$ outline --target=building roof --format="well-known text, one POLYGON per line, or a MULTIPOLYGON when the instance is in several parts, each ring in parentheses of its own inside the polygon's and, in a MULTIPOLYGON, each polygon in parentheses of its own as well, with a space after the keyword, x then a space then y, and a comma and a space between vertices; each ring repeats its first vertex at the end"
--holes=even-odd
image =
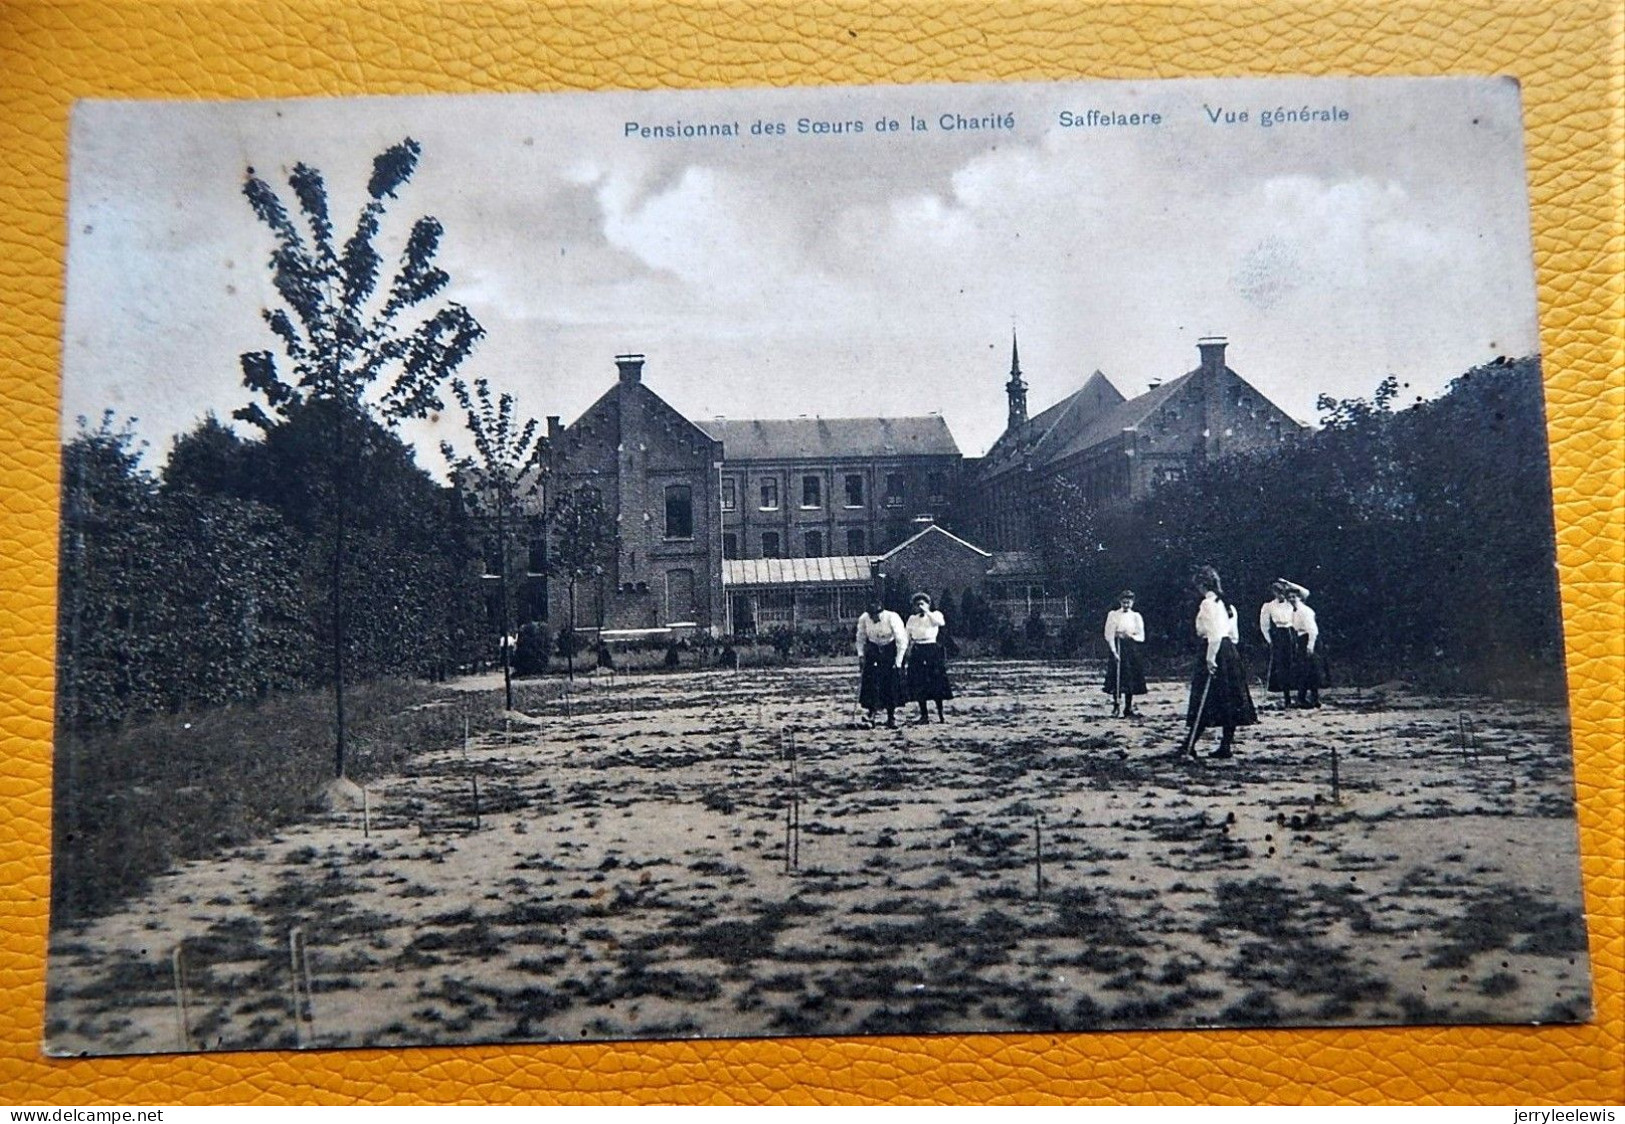
POLYGON ((960 452, 942 416, 883 418, 716 419, 696 423, 714 439, 723 442, 725 459, 732 461, 793 460, 818 460, 916 455, 958 456, 960 452))
POLYGON ((1119 403, 1095 415, 1066 441, 1044 448, 1039 459, 1044 464, 1054 463, 1102 444, 1127 429, 1138 426, 1172 398, 1198 374, 1200 370, 1194 370, 1158 386, 1137 397, 1119 403))
POLYGON ((868 584, 871 580, 870 558, 866 556, 836 556, 831 557, 746 559, 731 559, 723 561, 723 585, 729 587, 754 586, 868 584))
POLYGON ((950 533, 935 523, 931 523, 887 552, 881 559, 889 559, 906 551, 927 535, 941 535, 962 547, 984 557, 992 557, 990 552, 950 533))
POLYGON ((1030 418, 1021 428, 1001 435, 981 461, 980 472, 984 477, 995 476, 1023 466, 1030 455, 1041 462, 1050 458, 1054 450, 1070 444, 1083 429, 1091 428, 1094 419, 1124 403, 1124 397, 1102 372, 1096 370, 1077 391, 1030 418))

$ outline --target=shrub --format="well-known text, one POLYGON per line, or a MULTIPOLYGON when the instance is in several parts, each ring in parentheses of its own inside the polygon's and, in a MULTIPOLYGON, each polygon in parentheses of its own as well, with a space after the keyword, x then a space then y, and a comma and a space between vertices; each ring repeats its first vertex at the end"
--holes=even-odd
POLYGON ((1036 645, 1042 645, 1048 634, 1048 628, 1044 620, 1038 613, 1034 612, 1025 621, 1023 629, 1025 637, 1029 643, 1036 645))
POLYGON ((581 650, 580 639, 573 629, 567 627, 560 630, 555 641, 556 654, 562 658, 569 659, 581 650))
POLYGON ((545 626, 532 622, 521 626, 513 656, 512 673, 522 676, 543 674, 547 671, 550 637, 545 626))

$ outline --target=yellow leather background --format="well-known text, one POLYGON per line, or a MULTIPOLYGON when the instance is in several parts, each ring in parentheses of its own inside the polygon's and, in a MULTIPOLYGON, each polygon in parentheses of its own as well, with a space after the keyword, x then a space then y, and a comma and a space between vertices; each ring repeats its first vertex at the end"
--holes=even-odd
POLYGON ((688 3, 585 0, 575 3, 308 2, 70 3, 0 0, 0 594, 0 1102, 14 1103, 403 1101, 926 1101, 1619 1102, 1625 1099, 1625 842, 1625 753, 1622 744, 1625 393, 1622 388, 1625 35, 1617 2, 1400 3, 1270 0, 1129 4, 1025 0, 1000 3, 688 3), (57 1061, 40 1056, 49 846, 48 818, 57 469, 57 397, 69 108, 76 97, 226 98, 614 87, 619 88, 1271 74, 1510 73, 1523 79, 1531 174, 1597 1015, 1589 1027, 1337 1030, 717 1042, 57 1061))

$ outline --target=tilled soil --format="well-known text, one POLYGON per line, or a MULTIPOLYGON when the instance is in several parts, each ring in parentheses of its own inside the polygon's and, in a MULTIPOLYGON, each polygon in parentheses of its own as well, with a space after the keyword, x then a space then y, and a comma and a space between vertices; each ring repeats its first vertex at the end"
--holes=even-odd
POLYGON ((1589 1017, 1590 996, 1566 715, 1558 706, 1419 696, 1401 687, 1331 692, 1320 710, 1262 709, 1231 761, 1179 761, 1185 685, 1154 682, 1141 719, 1113 719, 1095 667, 992 662, 957 665, 947 724, 868 729, 859 724, 849 667, 594 678, 538 715, 514 715, 509 733, 415 758, 409 772, 370 783, 365 808, 324 814, 265 842, 178 869, 116 914, 52 932, 46 1050, 66 1054, 701 1036, 817 1035, 1260 1025, 1575 1021, 1589 1017))

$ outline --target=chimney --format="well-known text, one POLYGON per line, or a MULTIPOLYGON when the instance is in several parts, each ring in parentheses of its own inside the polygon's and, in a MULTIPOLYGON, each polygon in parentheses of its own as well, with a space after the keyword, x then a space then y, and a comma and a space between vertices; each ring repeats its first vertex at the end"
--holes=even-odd
POLYGON ((549 415, 546 419, 548 439, 555 441, 561 437, 563 432, 561 417, 556 415, 549 415))
POLYGON ((640 382, 642 369, 645 357, 641 354, 624 354, 615 356, 615 360, 619 374, 619 380, 621 384, 634 384, 640 382))
POLYGON ((1210 336, 1197 340, 1201 359, 1200 375, 1204 408, 1204 453, 1207 458, 1217 457, 1223 452, 1224 406, 1223 401, 1226 337, 1210 336))

